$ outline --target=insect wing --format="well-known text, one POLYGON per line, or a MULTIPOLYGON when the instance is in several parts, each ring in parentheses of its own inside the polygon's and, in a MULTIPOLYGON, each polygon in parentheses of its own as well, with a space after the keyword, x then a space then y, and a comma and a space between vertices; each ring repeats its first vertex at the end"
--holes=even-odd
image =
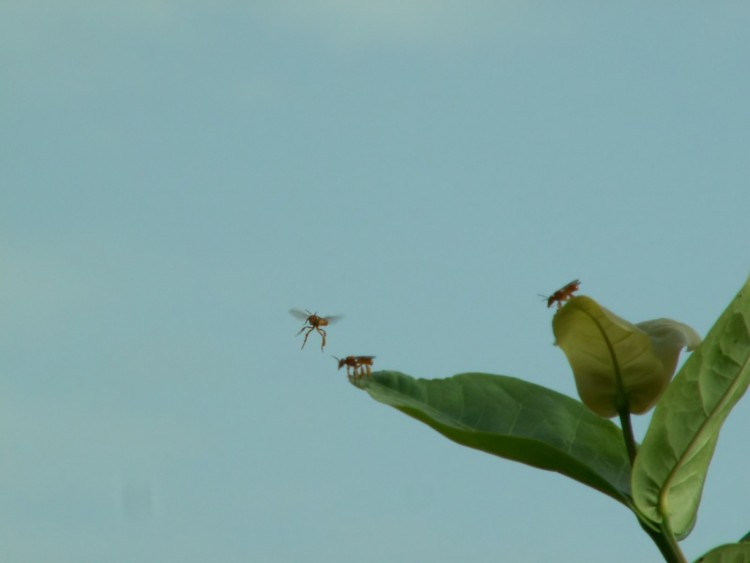
POLYGON ((566 293, 570 293, 574 292, 578 290, 580 285, 580 280, 576 279, 567 284, 563 289, 566 293))
POLYGON ((308 317, 309 319, 310 314, 306 312, 299 309, 293 308, 289 310, 290 314, 292 315, 299 320, 303 321, 307 321, 308 317))
POLYGON ((321 317, 324 319, 329 323, 327 324, 332 324, 338 321, 343 318, 343 315, 335 315, 331 316, 321 317))

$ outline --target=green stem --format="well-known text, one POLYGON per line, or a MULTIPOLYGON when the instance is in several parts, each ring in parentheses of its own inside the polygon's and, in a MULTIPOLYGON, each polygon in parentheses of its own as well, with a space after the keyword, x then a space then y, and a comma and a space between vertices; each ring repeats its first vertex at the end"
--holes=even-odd
POLYGON ((676 538, 670 528, 666 518, 663 522, 661 527, 662 535, 669 546, 671 551, 676 557, 675 561, 678 563, 687 563, 687 561, 679 546, 676 538))
POLYGON ((637 448, 630 417, 630 414, 627 403, 620 408, 618 408, 618 412, 621 424, 622 431, 631 466, 633 465, 637 452, 637 448))
POLYGON ((650 525, 639 519, 639 522, 644 531, 649 535, 656 545, 667 563, 687 563, 687 560, 679 547, 673 535, 667 531, 663 530, 660 532, 653 529, 650 525))
MULTIPOLYGON (((592 316, 592 319, 600 330, 612 358, 615 383, 616 387, 615 404, 620 420, 625 444, 632 469, 637 453, 637 446, 634 436, 630 416, 629 401, 615 351, 604 330, 592 316)), ((658 530, 651 526, 648 520, 638 512, 634 505, 632 508, 636 513, 641 526, 651 538, 659 549, 667 563, 688 563, 666 521, 662 525, 658 530)))
MULTIPOLYGON (((639 523, 643 529, 650 537, 662 554, 667 563, 686 563, 686 560, 674 536, 669 529, 664 526, 660 531, 656 530, 645 521, 639 517, 639 523)), ((633 432, 630 415, 628 402, 623 392, 618 398, 620 398, 617 407, 624 439, 630 462, 631 468, 634 463, 637 452, 637 447, 633 432)))
MULTIPOLYGON (((662 525, 660 530, 655 529, 642 517, 636 512, 640 524, 643 529, 651 538, 662 554, 667 563, 688 563, 679 546, 675 537, 665 522, 662 525)), ((618 410, 625 443, 632 468, 637 452, 637 446, 634 437, 627 401, 623 401, 622 404, 618 405, 618 410)))

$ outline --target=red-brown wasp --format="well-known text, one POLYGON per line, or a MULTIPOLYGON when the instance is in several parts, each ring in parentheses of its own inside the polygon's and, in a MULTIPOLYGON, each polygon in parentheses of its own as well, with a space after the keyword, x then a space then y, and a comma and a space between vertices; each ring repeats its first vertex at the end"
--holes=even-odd
POLYGON ((359 378, 366 375, 370 378, 371 374, 371 369, 375 356, 348 356, 342 359, 331 356, 338 361, 338 370, 345 366, 347 367, 347 376, 359 378))
POLYGON ((563 303, 572 297, 574 292, 578 291, 581 281, 576 279, 566 285, 549 296, 540 296, 547 301, 547 307, 550 308, 553 303, 557 303, 557 308, 560 309, 563 303))
POLYGON ((322 327, 327 326, 331 323, 335 322, 341 318, 340 316, 331 316, 323 317, 306 310, 304 312, 298 309, 290 309, 290 313, 299 320, 305 321, 305 324, 296 335, 298 336, 307 329, 302 346, 303 350, 310 333, 315 330, 322 336, 321 351, 324 349, 326 342, 326 332, 322 327))

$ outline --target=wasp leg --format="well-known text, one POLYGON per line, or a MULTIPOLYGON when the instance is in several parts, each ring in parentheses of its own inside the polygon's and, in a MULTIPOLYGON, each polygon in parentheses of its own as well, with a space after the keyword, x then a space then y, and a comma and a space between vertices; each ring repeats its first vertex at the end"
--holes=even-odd
MULTIPOLYGON (((308 338, 309 334, 310 334, 314 327, 309 327, 309 329, 305 335, 301 349, 304 349, 304 347, 308 338)), ((305 327, 304 326, 303 331, 305 327)))
POLYGON ((315 327, 318 333, 320 333, 322 337, 321 350, 322 351, 323 351, 326 343, 326 331, 318 327, 315 327))

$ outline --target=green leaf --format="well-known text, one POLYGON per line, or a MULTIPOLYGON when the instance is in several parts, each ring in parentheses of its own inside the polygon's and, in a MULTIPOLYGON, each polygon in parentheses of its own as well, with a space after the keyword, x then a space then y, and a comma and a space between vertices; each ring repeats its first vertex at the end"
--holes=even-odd
POLYGON ((695 561, 695 563, 747 563, 750 559, 750 544, 746 543, 737 543, 735 544, 726 544, 713 549, 695 561))
POLYGON ((690 327, 668 319, 660 319, 635 325, 619 317, 589 297, 579 296, 571 299, 553 318, 553 330, 557 344, 565 353, 573 371, 579 395, 586 406, 603 417, 615 417, 621 409, 640 414, 651 409, 668 384, 673 374, 679 352, 683 346, 701 340, 690 327))
POLYGON ((679 538, 685 537, 691 530, 695 520, 706 475, 718 438, 720 428, 732 408, 742 396, 750 383, 750 278, 740 292, 721 316, 701 345, 687 361, 658 404, 633 468, 633 490, 636 506, 649 518, 670 530, 679 538))
POLYGON ((629 462, 621 431, 616 425, 595 415, 578 401, 549 389, 511 377, 474 373, 463 374, 444 379, 416 379, 398 372, 375 372, 371 379, 363 378, 351 382, 367 391, 375 400, 391 406, 426 424, 457 443, 539 468, 558 472, 599 490, 630 507, 629 462))

